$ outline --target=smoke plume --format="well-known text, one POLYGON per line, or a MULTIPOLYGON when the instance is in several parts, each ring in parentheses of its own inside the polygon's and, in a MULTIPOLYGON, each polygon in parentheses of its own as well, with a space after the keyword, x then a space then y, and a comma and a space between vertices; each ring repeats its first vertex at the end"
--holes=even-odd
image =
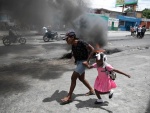
POLYGON ((78 20, 79 22, 78 27, 77 24, 75 28, 77 32, 77 36, 84 40, 85 40, 91 44, 91 45, 96 46, 97 44, 101 47, 105 46, 107 43, 107 21, 103 19, 101 19, 103 18, 99 16, 101 15, 93 14, 84 14, 86 15, 81 15, 78 20))
POLYGON ((65 25, 68 29, 74 29, 76 32, 78 37, 87 41, 93 45, 98 44, 103 47, 106 43, 107 35, 107 29, 106 25, 107 25, 105 21, 99 17, 95 16, 96 17, 90 17, 87 13, 89 9, 87 4, 87 0, 0 0, 0 11, 7 10, 13 18, 23 25, 35 25, 40 28, 44 26, 52 26, 52 30, 53 28, 53 27, 65 25))
POLYGON ((83 10, 85 10, 85 6, 86 6, 82 0, 44 0, 0 0, 0 11, 7 10, 14 19, 17 20, 22 23, 26 24, 30 24, 39 25, 40 27, 44 25, 55 25, 62 24, 69 25, 73 22, 70 22, 73 20, 84 12, 83 10))

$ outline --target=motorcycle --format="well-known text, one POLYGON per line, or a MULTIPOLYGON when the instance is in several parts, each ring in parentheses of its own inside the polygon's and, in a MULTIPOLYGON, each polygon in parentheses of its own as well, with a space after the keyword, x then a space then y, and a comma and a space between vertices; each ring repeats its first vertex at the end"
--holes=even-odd
POLYGON ((49 42, 51 40, 49 39, 54 40, 54 39, 58 40, 58 33, 56 32, 46 32, 43 37, 44 42, 49 42))
POLYGON ((16 35, 11 37, 12 36, 6 35, 8 36, 3 36, 2 40, 4 45, 7 46, 11 45, 11 43, 15 43, 19 42, 21 44, 25 44, 26 43, 26 39, 24 38, 20 35, 16 35))

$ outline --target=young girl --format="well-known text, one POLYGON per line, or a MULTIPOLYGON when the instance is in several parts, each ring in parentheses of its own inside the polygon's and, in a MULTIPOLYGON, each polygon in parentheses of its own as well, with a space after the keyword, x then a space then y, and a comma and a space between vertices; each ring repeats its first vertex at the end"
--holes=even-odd
POLYGON ((91 68, 97 68, 98 74, 98 75, 95 81, 94 87, 96 95, 98 99, 95 102, 95 104, 100 104, 104 102, 101 97, 100 94, 105 94, 109 93, 109 98, 111 99, 113 95, 113 90, 111 89, 116 88, 116 84, 114 80, 111 79, 109 75, 107 75, 106 70, 107 69, 109 71, 113 71, 124 75, 130 78, 130 75, 124 73, 118 70, 113 68, 110 64, 106 63, 106 61, 107 59, 105 54, 103 53, 99 53, 97 54, 96 55, 96 63, 92 64, 94 65, 89 65, 88 62, 83 62, 83 63, 86 67, 90 69, 91 68))

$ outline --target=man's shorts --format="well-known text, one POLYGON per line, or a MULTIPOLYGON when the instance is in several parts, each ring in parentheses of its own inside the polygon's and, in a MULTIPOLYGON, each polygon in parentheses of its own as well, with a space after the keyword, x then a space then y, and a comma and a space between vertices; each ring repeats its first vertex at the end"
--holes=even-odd
POLYGON ((81 75, 85 72, 85 68, 86 68, 82 63, 86 60, 81 60, 83 61, 77 61, 76 64, 77 66, 74 71, 80 74, 81 75))

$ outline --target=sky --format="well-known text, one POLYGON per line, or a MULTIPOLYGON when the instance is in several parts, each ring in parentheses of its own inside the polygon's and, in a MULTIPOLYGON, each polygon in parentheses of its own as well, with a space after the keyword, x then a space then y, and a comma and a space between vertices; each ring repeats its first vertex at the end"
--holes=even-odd
MULTIPOLYGON (((117 7, 115 7, 116 0, 90 0, 91 4, 91 7, 94 8, 103 8, 115 11, 120 11, 121 13, 122 9, 123 8, 117 7)), ((146 8, 150 8, 150 0, 138 0, 137 12, 138 11, 140 11, 146 8)))

